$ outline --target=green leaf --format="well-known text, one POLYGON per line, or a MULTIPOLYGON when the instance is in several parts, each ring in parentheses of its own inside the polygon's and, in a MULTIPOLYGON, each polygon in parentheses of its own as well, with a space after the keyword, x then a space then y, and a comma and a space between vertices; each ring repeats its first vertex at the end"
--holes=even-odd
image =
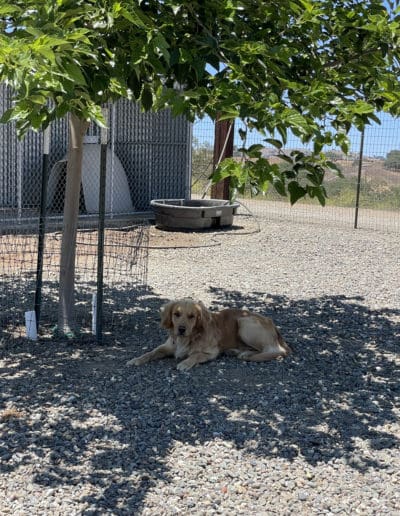
POLYGON ((276 128, 280 135, 282 139, 283 144, 286 145, 287 141, 287 133, 286 128, 279 124, 276 128))
POLYGON ((166 62, 170 62, 170 54, 168 50, 169 45, 165 39, 161 34, 157 34, 152 40, 152 44, 153 48, 163 56, 166 62))
POLYGON ((319 154, 322 150, 324 143, 319 140, 315 140, 314 143, 314 154, 319 154))
POLYGON ((33 103, 35 104, 42 105, 46 104, 47 100, 43 95, 35 94, 29 96, 29 100, 33 103))
POLYGON ((170 105, 172 112, 173 115, 176 116, 182 115, 184 113, 186 109, 186 105, 184 100, 182 96, 177 96, 171 101, 170 105))
POLYGON ((257 158, 261 157, 261 151, 263 150, 264 146, 260 144, 254 144, 247 148, 242 148, 238 150, 242 152, 243 152, 250 158, 257 158))
POLYGON ((134 69, 129 76, 127 82, 128 86, 131 90, 135 99, 138 100, 140 97, 141 92, 142 88, 142 83, 139 78, 137 73, 134 69))
POLYGON ((373 114, 373 113, 375 109, 372 105, 366 102, 361 100, 357 100, 354 105, 353 108, 353 112, 359 115, 366 114, 373 114))
POLYGON ((153 104, 153 96, 151 88, 148 84, 144 84, 141 94, 140 98, 142 106, 143 107, 145 111, 149 111, 152 108, 153 104))
POLYGON ((264 141, 270 144, 279 149, 281 149, 283 146, 282 142, 279 140, 271 138, 266 138, 268 139, 264 139, 264 141))
POLYGON ((8 17, 21 12, 21 10, 18 6, 14 6, 9 3, 4 6, 0 6, 0 16, 3 16, 8 17))
POLYGON ((291 205, 294 205, 298 200, 306 195, 307 191, 306 189, 302 187, 295 181, 291 181, 288 185, 288 189, 290 196, 290 201, 291 205))
POLYGON ((227 158, 222 161, 211 176, 214 183, 216 183, 226 178, 231 177, 235 177, 243 180, 248 175, 244 171, 244 167, 238 162, 231 158, 227 158))
POLYGON ((69 111, 70 110, 70 106, 66 103, 62 102, 64 103, 57 105, 55 111, 57 118, 61 118, 65 116, 69 111))
POLYGON ((349 140, 346 134, 342 132, 336 133, 335 140, 335 141, 340 147, 342 151, 346 154, 348 154, 349 150, 350 144, 349 140))
POLYGON ((56 62, 55 61, 55 55, 52 49, 48 47, 44 46, 38 46, 35 50, 37 51, 36 52, 42 55, 46 58, 52 63, 56 62))
POLYGON ((67 61, 63 63, 64 70, 65 70, 68 76, 68 78, 78 85, 85 86, 87 85, 86 81, 79 66, 75 62, 71 61, 67 61))
POLYGON ((222 113, 218 116, 218 120, 222 121, 225 120, 232 120, 232 121, 239 117, 239 111, 236 109, 232 108, 230 109, 225 109, 223 113, 222 113))
POLYGON ((275 189, 281 196, 285 196, 287 195, 286 190, 285 183, 282 177, 275 175, 273 178, 272 182, 275 189))
POLYGON ((149 20, 140 9, 138 9, 132 6, 132 11, 129 11, 124 7, 120 9, 120 12, 123 17, 135 26, 145 29, 150 25, 149 20))
POLYGON ((307 186, 307 192, 311 198, 317 197, 317 198, 322 206, 325 206, 326 202, 326 198, 327 196, 325 188, 323 186, 315 187, 311 186, 307 186))
POLYGON ((302 133, 306 134, 309 130, 309 123, 300 113, 295 110, 291 109, 285 109, 282 114, 282 116, 286 123, 289 124, 292 129, 298 129, 302 133))
POLYGON ((14 118, 14 108, 9 108, 9 109, 5 111, 2 115, 0 119, 0 123, 8 123, 8 122, 13 120, 14 118))
POLYGON ((182 8, 182 4, 175 4, 171 5, 171 7, 172 10, 174 15, 177 15, 181 8, 182 8))

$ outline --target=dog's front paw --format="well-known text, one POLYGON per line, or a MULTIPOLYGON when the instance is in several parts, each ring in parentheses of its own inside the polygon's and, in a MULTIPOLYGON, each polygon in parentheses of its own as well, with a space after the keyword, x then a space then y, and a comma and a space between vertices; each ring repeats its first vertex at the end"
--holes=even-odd
POLYGON ((177 364, 177 369, 180 371, 187 371, 191 369, 191 368, 196 364, 191 361, 192 360, 186 359, 177 364))
POLYGON ((133 365, 138 366, 143 364, 143 362, 140 358, 135 358, 130 360, 126 362, 126 366, 131 366, 133 365))

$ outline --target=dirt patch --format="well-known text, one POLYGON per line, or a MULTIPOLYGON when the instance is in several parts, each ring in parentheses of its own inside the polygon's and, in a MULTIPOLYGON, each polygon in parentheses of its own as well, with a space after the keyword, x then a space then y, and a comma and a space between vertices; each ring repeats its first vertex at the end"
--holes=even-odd
POLYGON ((217 229, 206 229, 194 231, 192 230, 181 230, 177 231, 169 230, 162 230, 152 225, 149 234, 149 243, 150 249, 180 248, 201 247, 220 245, 221 239, 225 236, 240 236, 249 232, 253 232, 258 230, 256 220, 252 217, 243 215, 235 217, 235 224, 228 227, 217 229))

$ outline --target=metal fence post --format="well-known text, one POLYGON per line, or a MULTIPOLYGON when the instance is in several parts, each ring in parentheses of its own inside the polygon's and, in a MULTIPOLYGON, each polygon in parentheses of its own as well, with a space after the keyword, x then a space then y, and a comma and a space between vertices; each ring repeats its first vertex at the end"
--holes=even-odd
POLYGON ((43 133, 43 147, 42 168, 41 187, 40 208, 39 219, 38 242, 37 262, 36 281, 34 308, 36 316, 36 322, 37 332, 39 329, 39 325, 42 300, 42 288, 43 266, 44 247, 45 239, 46 221, 47 199, 47 192, 49 169, 50 137, 50 126, 48 126, 43 133))
MULTIPOLYGON (((97 255, 97 293, 96 316, 96 341, 98 344, 102 344, 103 338, 103 295, 104 273, 104 244, 105 222, 105 207, 106 189, 107 155, 108 133, 107 128, 101 128, 100 144, 101 142, 100 151, 99 206, 98 236, 97 255)), ((108 108, 103 108, 103 114, 107 127, 108 125, 108 108)))
POLYGON ((359 210, 360 192, 361 184, 362 164, 363 158, 364 138, 364 134, 365 128, 362 129, 361 135, 358 166, 357 187, 356 193, 355 212, 354 229, 358 229, 358 219, 359 210))

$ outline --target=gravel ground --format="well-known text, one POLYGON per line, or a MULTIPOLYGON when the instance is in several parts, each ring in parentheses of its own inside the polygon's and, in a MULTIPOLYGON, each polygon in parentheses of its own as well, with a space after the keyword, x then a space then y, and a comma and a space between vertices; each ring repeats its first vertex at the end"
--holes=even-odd
POLYGON ((149 268, 149 290, 127 305, 127 320, 102 347, 82 342, 71 343, 47 341, 9 344, 1 350, 0 451, 0 514, 27 515, 137 515, 214 515, 327 514, 398 515, 400 511, 400 431, 399 410, 400 276, 398 235, 320 225, 298 225, 292 222, 262 222, 262 232, 256 233, 253 219, 237 216, 232 232, 168 233, 152 229, 149 268), (243 306, 272 317, 296 353, 284 360, 255 364, 242 362, 233 357, 223 357, 185 373, 179 373, 172 358, 129 369, 124 362, 161 342, 165 333, 159 328, 158 309, 167 299, 190 296, 202 299, 211 309, 243 306))

